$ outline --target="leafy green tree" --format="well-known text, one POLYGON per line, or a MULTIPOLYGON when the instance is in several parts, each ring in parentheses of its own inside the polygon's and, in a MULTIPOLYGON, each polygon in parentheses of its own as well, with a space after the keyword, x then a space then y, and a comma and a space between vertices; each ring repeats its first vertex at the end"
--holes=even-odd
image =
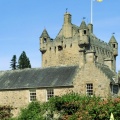
POLYGON ((15 70, 17 67, 16 63, 17 65, 16 58, 17 60, 16 55, 13 55, 13 56, 10 63, 11 63, 10 66, 11 69, 12 67, 12 70, 15 70))
POLYGON ((19 58, 18 63, 18 69, 31 68, 30 60, 29 59, 26 54, 25 51, 23 51, 19 58))

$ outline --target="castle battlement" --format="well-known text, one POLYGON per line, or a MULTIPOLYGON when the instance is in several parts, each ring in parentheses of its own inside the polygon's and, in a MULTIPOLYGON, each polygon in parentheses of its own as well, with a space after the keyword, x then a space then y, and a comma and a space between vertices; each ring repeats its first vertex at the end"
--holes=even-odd
POLYGON ((103 64, 110 66, 111 69, 115 71, 116 67, 116 57, 118 54, 118 44, 113 35, 108 43, 107 43, 103 41, 96 37, 93 33, 93 25, 91 24, 86 25, 85 21, 83 20, 79 26, 72 24, 71 18, 72 18, 71 14, 69 13, 65 13, 64 17, 64 21, 62 27, 57 35, 55 39, 51 39, 46 29, 44 29, 40 37, 40 50, 42 54, 42 67, 54 66, 67 65, 80 65, 81 58, 80 51, 84 51, 84 61, 83 63, 85 64, 88 58, 86 58, 86 55, 87 51, 93 51, 95 52, 94 57, 95 57, 94 62, 97 62, 103 64), (108 61, 104 61, 108 58, 109 58, 109 65, 108 65, 108 61))

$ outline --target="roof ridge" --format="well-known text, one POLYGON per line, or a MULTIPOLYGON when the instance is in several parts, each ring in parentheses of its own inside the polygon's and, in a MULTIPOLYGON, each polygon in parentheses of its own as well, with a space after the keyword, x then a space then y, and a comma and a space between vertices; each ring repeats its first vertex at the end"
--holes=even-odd
POLYGON ((110 69, 107 65, 101 64, 97 62, 95 63, 96 65, 105 76, 109 79, 111 79, 109 80, 113 83, 115 83, 115 81, 113 79, 114 75, 115 77, 115 72, 110 69))

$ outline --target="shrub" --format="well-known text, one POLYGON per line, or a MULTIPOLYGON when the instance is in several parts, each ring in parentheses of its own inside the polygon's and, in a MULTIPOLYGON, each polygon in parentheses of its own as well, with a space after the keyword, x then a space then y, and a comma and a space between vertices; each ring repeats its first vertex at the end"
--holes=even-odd
POLYGON ((83 120, 109 120, 111 112, 113 113, 116 120, 120 120, 120 99, 118 99, 118 98, 114 100, 110 99, 106 100, 103 100, 99 97, 94 96, 92 97, 86 96, 82 96, 78 94, 74 93, 71 93, 64 95, 60 97, 55 97, 51 98, 49 102, 47 103, 48 105, 47 109, 53 111, 57 111, 57 112, 62 114, 60 115, 62 120, 72 120, 76 119, 83 120), (117 111, 116 109, 117 107, 117 111))
POLYGON ((7 120, 11 118, 12 116, 11 110, 14 109, 10 106, 0 106, 0 120, 7 120))
POLYGON ((18 120, 43 120, 43 118, 41 114, 40 115, 41 111, 41 106, 39 102, 35 101, 36 102, 31 102, 28 106, 27 108, 21 109, 21 113, 19 117, 18 116, 18 120))
POLYGON ((52 97, 48 102, 40 104, 39 102, 33 102, 28 105, 29 106, 21 110, 21 113, 18 119, 10 119, 13 120, 47 120, 45 119, 51 120, 49 119, 56 120, 109 120, 111 112, 112 112, 115 118, 115 120, 120 120, 120 98, 103 100, 99 97, 94 96, 92 97, 86 96, 82 96, 78 94, 74 93, 70 93, 60 97, 56 96, 57 97, 52 97), (53 115, 57 114, 56 115, 56 116, 53 115), (58 116, 57 117, 57 118, 54 117, 58 116))

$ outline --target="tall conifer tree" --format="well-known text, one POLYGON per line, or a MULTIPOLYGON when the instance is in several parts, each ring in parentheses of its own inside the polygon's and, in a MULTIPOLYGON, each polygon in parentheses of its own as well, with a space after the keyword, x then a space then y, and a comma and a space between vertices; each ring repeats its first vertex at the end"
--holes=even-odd
POLYGON ((26 55, 25 51, 23 51, 19 58, 18 63, 18 69, 31 68, 30 60, 29 59, 26 55))
POLYGON ((16 55, 13 55, 13 56, 10 63, 11 63, 10 66, 11 69, 12 67, 12 70, 15 70, 17 67, 16 63, 17 65, 16 58, 17 60, 16 55))

